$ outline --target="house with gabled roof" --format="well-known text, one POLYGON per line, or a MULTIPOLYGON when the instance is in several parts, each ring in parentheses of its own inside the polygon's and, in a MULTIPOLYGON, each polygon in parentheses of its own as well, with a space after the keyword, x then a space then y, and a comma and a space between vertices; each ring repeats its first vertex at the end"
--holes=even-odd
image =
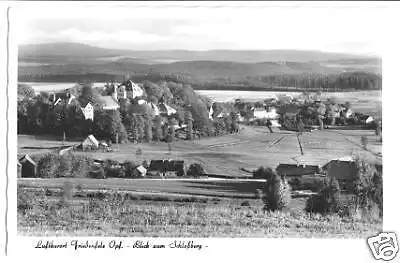
POLYGON ((20 159, 19 162, 21 165, 21 177, 30 178, 36 177, 38 164, 27 154, 20 159))
POLYGON ((101 96, 101 103, 102 109, 107 110, 118 110, 120 107, 118 103, 116 102, 112 96, 101 96))
POLYGON ((81 110, 84 116, 85 120, 88 120, 89 119, 93 121, 94 115, 94 110, 93 106, 89 101, 84 108, 81 107, 81 110))
POLYGON ((158 105, 158 109, 161 116, 162 115, 170 116, 176 113, 176 110, 165 103, 161 103, 158 105))
POLYGON ((129 79, 126 83, 126 92, 127 98, 129 98, 133 99, 137 97, 143 96, 144 92, 142 88, 137 84, 130 80, 129 79))
POLYGON ((82 143, 82 148, 85 149, 97 149, 99 147, 99 143, 97 139, 92 135, 89 135, 82 143))

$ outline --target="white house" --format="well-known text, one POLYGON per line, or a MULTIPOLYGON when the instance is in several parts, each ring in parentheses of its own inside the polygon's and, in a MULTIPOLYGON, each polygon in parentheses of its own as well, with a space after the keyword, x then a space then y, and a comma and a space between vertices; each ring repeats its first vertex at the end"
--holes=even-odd
POLYGON ((365 121, 366 124, 372 123, 374 120, 375 119, 371 116, 369 116, 365 121))
POLYGON ((116 92, 117 96, 117 100, 123 98, 121 99, 125 99, 127 98, 127 94, 126 87, 125 85, 121 85, 115 88, 115 90, 114 95, 116 92))
POLYGON ((135 99, 134 98, 142 96, 144 92, 142 88, 138 85, 130 80, 127 82, 126 89, 126 96, 129 98, 135 99))
POLYGON ((82 112, 85 118, 86 121, 88 119, 93 120, 94 116, 94 111, 93 106, 89 101, 84 108, 81 107, 82 112))
POLYGON ((279 116, 275 107, 265 107, 267 108, 261 107, 263 108, 254 108, 253 112, 255 120, 256 119, 277 119, 278 117, 279 116))
POLYGON ((160 111, 158 106, 151 102, 149 103, 151 108, 152 108, 154 115, 155 116, 156 116, 160 115, 160 111))
POLYGON ((160 103, 158 107, 160 115, 161 114, 168 115, 168 116, 172 115, 176 113, 176 110, 173 108, 164 103, 160 103))
POLYGON ((112 96, 102 96, 101 98, 102 104, 102 108, 105 110, 118 110, 120 106, 119 105, 114 99, 112 96))

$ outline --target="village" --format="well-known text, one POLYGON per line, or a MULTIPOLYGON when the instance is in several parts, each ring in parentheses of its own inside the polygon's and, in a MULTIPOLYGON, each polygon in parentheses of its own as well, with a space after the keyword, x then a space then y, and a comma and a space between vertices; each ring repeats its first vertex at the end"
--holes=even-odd
MULTIPOLYGON (((18 156, 17 169, 18 185, 23 199, 22 203, 62 196, 63 207, 68 208, 73 199, 78 204, 86 201, 102 203, 102 207, 108 207, 116 202, 121 209, 126 205, 124 200, 129 200, 139 207, 150 205, 157 211, 159 206, 182 204, 202 206, 218 210, 222 205, 231 209, 246 209, 254 210, 263 209, 327 215, 336 214, 344 218, 351 216, 361 207, 369 213, 375 213, 374 220, 382 216, 381 182, 382 174, 382 123, 380 117, 354 111, 349 102, 336 102, 334 98, 324 97, 317 93, 304 92, 298 96, 283 95, 254 100, 239 99, 229 102, 219 102, 199 94, 189 85, 163 81, 156 83, 147 81, 136 83, 128 79, 120 83, 111 81, 100 86, 87 83, 78 83, 63 91, 49 92, 35 92, 30 86, 18 85, 18 156), (374 185, 359 186, 366 180, 374 185), (366 189, 376 189, 365 194, 366 189), (370 208, 370 201, 376 205, 370 208)), ((35 217, 37 212, 22 207, 22 213, 31 213, 35 217)), ((74 205, 74 210, 77 214, 85 205, 74 205)), ((150 220, 158 220, 159 215, 150 220)), ((143 223, 136 222, 137 227, 143 223)))
MULTIPOLYGON (((248 102, 238 99, 231 103, 207 102, 206 107, 208 120, 214 124, 214 130, 194 130, 192 116, 199 113, 188 110, 183 113, 184 118, 178 116, 177 111, 173 106, 167 105, 168 101, 175 105, 181 106, 178 101, 183 98, 171 96, 170 91, 164 93, 156 97, 146 93, 169 89, 163 82, 160 86, 145 88, 142 83, 137 84, 130 80, 121 83, 109 82, 102 87, 93 88, 100 94, 95 100, 92 90, 86 101, 77 91, 77 86, 83 94, 85 89, 93 89, 88 85, 82 84, 60 92, 54 92, 46 95, 49 99, 46 105, 50 105, 48 111, 56 112, 58 119, 67 118, 59 115, 62 111, 77 102, 82 120, 93 122, 96 117, 95 107, 108 112, 116 112, 122 115, 121 105, 125 108, 134 107, 132 116, 147 119, 158 119, 161 130, 157 131, 154 127, 147 127, 153 135, 144 136, 147 131, 138 132, 136 126, 132 129, 126 128, 128 135, 124 142, 131 141, 139 146, 152 140, 163 141, 168 144, 168 152, 159 156, 163 159, 152 159, 142 160, 133 164, 127 161, 114 161, 106 170, 104 165, 110 158, 98 159, 95 152, 101 152, 103 156, 115 156, 123 144, 119 132, 114 132, 111 137, 102 136, 100 140, 90 133, 91 129, 87 129, 81 143, 72 144, 66 141, 66 132, 63 131, 62 143, 57 146, 48 147, 57 155, 64 156, 76 154, 93 156, 94 170, 99 171, 90 175, 97 178, 121 177, 126 178, 160 177, 165 178, 177 176, 187 176, 217 178, 252 178, 251 172, 254 178, 258 179, 253 171, 243 174, 223 174, 208 168, 206 162, 192 162, 171 159, 171 146, 181 140, 189 141, 206 140, 211 136, 235 136, 246 131, 240 129, 240 125, 247 127, 266 127, 270 133, 279 133, 285 131, 292 131, 296 137, 305 132, 328 129, 355 129, 374 130, 376 136, 381 140, 381 121, 370 116, 356 113, 352 111, 349 104, 338 104, 331 100, 322 102, 318 95, 305 93, 296 98, 289 95, 284 95, 254 102, 248 102), (128 169, 131 174, 121 171, 130 165, 134 165, 133 169, 128 169), (162 134, 157 137, 156 132, 162 134)), ((324 163, 308 163, 299 161, 283 163, 279 162, 276 167, 277 172, 290 177, 307 175, 324 176, 339 178, 352 178, 356 175, 353 168, 354 162, 347 156, 339 156, 324 163), (337 168, 348 166, 348 175, 331 175, 338 173, 337 168)), ((18 177, 27 178, 41 177, 38 167, 39 160, 35 162, 28 151, 24 156, 20 152, 18 166, 18 177)), ((131 156, 141 157, 142 147, 136 147, 131 156)), ((35 125, 42 125, 45 120, 37 118, 35 125)), ((300 148, 301 155, 304 155, 300 141, 296 141, 300 148)), ((20 102, 33 99, 19 97, 20 102)), ((366 140, 366 136, 360 137, 361 141, 366 140)), ((258 166, 262 166, 264 162, 259 162, 258 166)), ((224 145, 229 147, 229 142, 224 145)), ((258 165, 254 165, 254 171, 258 165)))

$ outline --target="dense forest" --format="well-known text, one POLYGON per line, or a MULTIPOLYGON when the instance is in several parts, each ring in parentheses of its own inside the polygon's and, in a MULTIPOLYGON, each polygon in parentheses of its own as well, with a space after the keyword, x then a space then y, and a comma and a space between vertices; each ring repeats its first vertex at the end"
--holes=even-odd
POLYGON ((191 85, 196 90, 240 90, 261 91, 265 90, 284 91, 314 91, 318 90, 327 91, 344 91, 367 90, 382 90, 382 76, 378 74, 362 72, 348 72, 337 74, 306 74, 284 75, 284 74, 253 77, 249 77, 244 80, 238 81, 233 81, 229 79, 216 79, 205 82, 197 80, 184 74, 150 73, 134 73, 127 72, 123 75, 119 74, 87 73, 89 74, 27 74, 20 74, 19 81, 24 82, 104 82, 112 80, 120 82, 128 78, 138 83, 148 80, 152 82, 158 82, 162 81, 173 82, 177 82, 191 85))

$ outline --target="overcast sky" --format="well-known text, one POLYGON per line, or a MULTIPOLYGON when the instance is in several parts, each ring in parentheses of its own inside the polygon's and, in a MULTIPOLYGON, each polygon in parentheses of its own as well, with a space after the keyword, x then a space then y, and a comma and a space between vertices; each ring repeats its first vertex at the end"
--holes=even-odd
POLYGON ((321 7, 315 6, 311 8, 302 7, 279 7, 262 5, 246 7, 242 4, 230 7, 204 7, 204 4, 195 8, 183 7, 156 6, 152 7, 121 4, 113 6, 93 5, 88 4, 83 7, 57 5, 57 8, 27 7, 16 10, 15 23, 19 44, 28 44, 58 42, 77 42, 101 47, 140 50, 184 49, 191 50, 230 49, 287 49, 314 50, 363 54, 380 54, 383 47, 382 36, 388 30, 379 23, 383 18, 379 8, 357 7, 353 8, 321 7))

